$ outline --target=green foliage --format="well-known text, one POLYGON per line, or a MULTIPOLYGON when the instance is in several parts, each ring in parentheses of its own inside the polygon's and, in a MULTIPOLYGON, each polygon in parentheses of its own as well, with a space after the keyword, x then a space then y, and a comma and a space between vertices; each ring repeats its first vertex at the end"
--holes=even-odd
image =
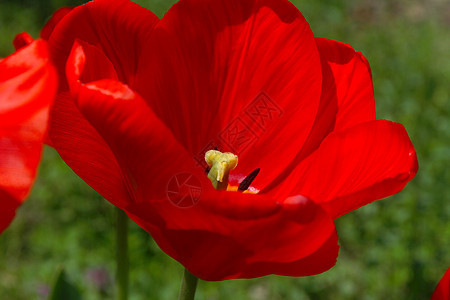
POLYGON ((49 300, 78 300, 82 299, 80 293, 76 287, 68 281, 67 276, 63 268, 58 271, 58 272, 49 300))
MULTIPOLYGON (((447 169, 450 164, 450 121, 449 114, 450 44, 449 21, 445 1, 431 1, 381 0, 311 1, 299 0, 293 2, 304 14, 316 36, 331 38, 349 43, 366 56, 372 67, 378 119, 390 119, 404 124, 417 150, 420 167, 418 175, 400 194, 372 204, 337 219, 341 250, 337 265, 332 270, 320 275, 304 278, 272 276, 250 280, 235 280, 223 282, 199 282, 197 299, 381 299, 427 299, 450 262, 450 206, 448 202, 450 174, 447 169)), ((46 149, 38 180, 30 197, 19 210, 13 224, 0 237, 0 299, 45 299, 55 270, 62 264, 71 280, 78 286, 86 299, 109 299, 114 297, 114 209, 81 180, 63 163, 54 150, 46 149), (97 269, 102 269, 105 277, 100 287, 89 274, 97 269)), ((162 252, 147 233, 134 224, 130 226, 130 285, 131 299, 175 299, 183 271, 181 266, 162 252)), ((37 38, 40 28, 54 9, 64 5, 81 3, 64 0, 31 1, 30 0, 0 2, 0 58, 14 51, 10 44, 16 33, 27 31, 37 38)), ((176 0, 138 1, 161 17, 176 0)))

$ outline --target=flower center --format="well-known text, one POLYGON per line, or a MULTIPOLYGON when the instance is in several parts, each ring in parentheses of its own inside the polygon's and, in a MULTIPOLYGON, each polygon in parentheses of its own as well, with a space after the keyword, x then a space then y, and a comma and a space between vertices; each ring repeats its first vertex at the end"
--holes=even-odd
POLYGON ((214 188, 220 190, 226 190, 228 185, 229 173, 232 170, 237 166, 238 162, 238 158, 235 154, 227 152, 223 153, 217 150, 208 150, 205 155, 205 160, 208 165, 210 169, 208 176, 212 183, 214 188))
POLYGON ((217 150, 210 150, 205 153, 205 160, 207 163, 209 168, 208 177, 211 181, 214 188, 218 190, 236 191, 252 193, 257 193, 258 191, 250 186, 251 184, 258 174, 260 170, 259 168, 252 172, 240 182, 239 186, 236 186, 229 184, 229 172, 234 169, 235 169, 238 163, 238 156, 232 153, 227 152, 223 153, 217 150))

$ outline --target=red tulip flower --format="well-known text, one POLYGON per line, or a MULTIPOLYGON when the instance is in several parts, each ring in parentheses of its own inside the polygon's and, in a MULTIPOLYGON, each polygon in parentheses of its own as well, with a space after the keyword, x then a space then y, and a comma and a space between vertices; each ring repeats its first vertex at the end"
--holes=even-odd
POLYGON ((450 267, 449 267, 443 276, 436 288, 431 298, 431 300, 449 300, 450 298, 450 267))
POLYGON ((16 210, 25 199, 29 192, 36 176, 36 171, 40 160, 44 137, 47 129, 49 109, 56 91, 57 79, 56 71, 49 61, 49 55, 46 42, 42 40, 37 40, 33 42, 30 36, 26 34, 21 34, 16 38, 15 43, 16 48, 22 48, 0 61, 0 233, 7 228, 15 215, 16 210))
POLYGON ((282 0, 181 0, 160 20, 149 11, 125 0, 117 1, 96 0, 67 13, 48 34, 52 54, 67 85, 61 89, 52 112, 50 138, 63 159, 82 178, 109 201, 125 211, 134 221, 151 234, 163 251, 180 262, 193 274, 205 280, 257 277, 272 274, 303 276, 321 273, 334 265, 339 249, 333 219, 362 206, 400 191, 418 170, 415 151, 403 126, 389 121, 376 121, 370 68, 365 58, 346 44, 326 39, 316 39, 302 15, 290 2, 282 0), (204 153, 215 148, 222 152, 231 152, 239 157, 234 171, 224 160, 224 190, 215 190, 205 171, 204 153))

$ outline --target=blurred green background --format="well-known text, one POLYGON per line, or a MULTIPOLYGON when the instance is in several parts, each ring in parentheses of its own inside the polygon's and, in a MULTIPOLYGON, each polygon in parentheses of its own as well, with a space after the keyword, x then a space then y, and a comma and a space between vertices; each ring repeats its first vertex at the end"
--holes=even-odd
MULTIPOLYGON (((377 0, 313 1, 299 0, 294 2, 308 20, 315 35, 344 41, 363 53, 372 65, 378 119, 390 119, 404 124, 417 150, 420 166, 418 175, 400 194, 372 204, 344 216, 336 221, 341 247, 340 255, 336 266, 325 274, 303 278, 272 276, 250 280, 236 280, 221 282, 199 282, 198 299, 427 299, 450 263, 450 206, 448 201, 450 193, 450 104, 450 2, 442 0, 419 1, 415 0, 377 0)), ((0 238, 0 299, 44 299, 59 267, 64 266, 71 281, 78 286, 86 299, 109 299, 114 297, 114 209, 73 173, 52 149, 46 148, 38 179, 29 200, 19 209, 16 219, 0 238)), ((146 232, 132 223, 130 230, 130 258, 131 262, 130 285, 131 299, 176 299, 183 268, 159 249, 146 232)), ((1 0, 0 5, 0 58, 13 52, 11 42, 17 32, 27 31, 37 38, 41 27, 54 10, 61 6, 82 4, 82 1, 57 0, 1 0)), ((136 2, 150 9, 161 18, 175 1, 147 0, 136 2)))

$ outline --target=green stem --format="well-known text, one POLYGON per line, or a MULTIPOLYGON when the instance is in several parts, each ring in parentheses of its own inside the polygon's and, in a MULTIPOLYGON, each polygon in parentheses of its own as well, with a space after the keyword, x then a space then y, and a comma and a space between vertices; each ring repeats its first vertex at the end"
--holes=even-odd
POLYGON ((186 269, 185 268, 184 275, 182 281, 179 295, 178 300, 193 300, 195 296, 196 289, 198 280, 198 278, 193 275, 186 269))
POLYGON ((116 242, 117 240, 116 249, 116 273, 117 295, 117 300, 128 300, 128 275, 129 271, 128 250, 128 217, 126 213, 120 209, 116 208, 117 217, 116 222, 116 242))

